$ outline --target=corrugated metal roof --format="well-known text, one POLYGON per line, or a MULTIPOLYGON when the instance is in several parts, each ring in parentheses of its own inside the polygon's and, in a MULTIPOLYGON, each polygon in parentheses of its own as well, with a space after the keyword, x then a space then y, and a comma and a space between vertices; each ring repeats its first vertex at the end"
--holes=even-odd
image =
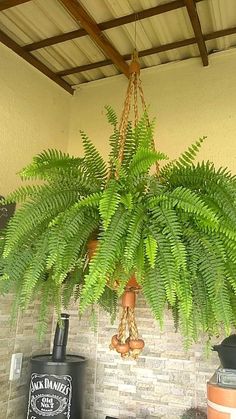
MULTIPOLYGON (((21 5, 0 12, 0 29, 22 46, 50 37, 78 29, 79 25, 64 8, 58 0, 33 0, 21 5)), ((107 37, 122 55, 132 53, 136 42, 137 50, 144 50, 195 36, 185 7, 176 10, 104 31, 107 37)), ((106 59, 104 55, 89 37, 89 35, 37 50, 32 52, 37 58, 55 72, 81 65, 92 63, 106 59)), ((97 23, 106 21, 135 12, 141 11, 171 1, 155 0, 83 0, 81 2, 97 23)), ((207 34, 211 32, 236 26, 236 0, 203 0, 196 4, 202 28, 203 34, 207 34)), ((141 58, 141 67, 148 67, 162 64, 168 62, 185 59, 200 55, 197 45, 191 45, 177 49, 156 54, 141 58)), ((64 79, 73 85, 118 74, 118 70, 112 65, 67 76, 64 79)), ((209 53, 230 48, 236 46, 236 34, 206 42, 209 53)))

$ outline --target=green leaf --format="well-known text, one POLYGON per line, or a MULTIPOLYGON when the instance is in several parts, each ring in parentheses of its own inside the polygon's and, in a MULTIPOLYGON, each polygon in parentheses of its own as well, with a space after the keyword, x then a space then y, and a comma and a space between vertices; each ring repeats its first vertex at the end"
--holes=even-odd
POLYGON ((121 203, 123 203, 125 207, 129 210, 132 210, 133 208, 133 197, 131 193, 128 193, 124 195, 121 198, 121 203))
POLYGON ((156 239, 151 235, 150 234, 146 237, 145 242, 145 247, 146 255, 150 264, 151 267, 154 268, 155 264, 156 257, 157 253, 157 249, 158 247, 156 239))
POLYGON ((151 308, 155 318, 160 322, 161 328, 163 325, 164 311, 166 302, 166 296, 165 292, 164 283, 160 274, 159 269, 157 265, 155 265, 154 268, 149 268, 146 273, 142 282, 142 289, 146 300, 151 308))
POLYGON ((99 210, 105 230, 109 226, 111 219, 118 207, 121 198, 118 192, 119 188, 119 186, 118 182, 114 180, 110 180, 104 192, 100 201, 99 208, 99 210))
POLYGON ((107 173, 107 169, 106 164, 101 156, 93 144, 89 139, 86 134, 82 131, 80 131, 83 143, 85 158, 85 164, 90 173, 100 180, 105 181, 105 180, 107 173))
POLYGON ((194 192, 184 187, 178 187, 169 194, 170 198, 174 200, 176 207, 181 209, 189 213, 202 217, 209 222, 217 224, 218 222, 218 218, 212 209, 208 207, 200 197, 194 192))
POLYGON ((133 213, 130 219, 128 228, 126 236, 126 243, 124 253, 124 266, 128 269, 132 268, 133 260, 134 256, 140 242, 142 235, 143 226, 145 221, 145 214, 144 209, 142 206, 138 206, 140 207, 134 209, 133 213))
POLYGON ((205 136, 204 136, 198 140, 194 143, 183 153, 181 155, 177 161, 175 163, 176 166, 180 167, 184 166, 186 167, 192 165, 195 159, 198 152, 200 151, 202 144, 207 137, 205 136))
POLYGON ((98 250, 90 262, 88 275, 85 276, 85 283, 82 290, 80 302, 80 312, 83 312, 87 306, 98 301, 102 294, 106 285, 107 277, 113 273, 116 267, 116 265, 121 255, 122 246, 121 246, 123 238, 127 229, 128 218, 127 217, 127 213, 123 207, 119 207, 113 216, 108 229, 101 233, 101 237, 99 239, 99 245, 98 250))
POLYGON ((141 175, 139 174, 147 173, 152 165, 158 161, 167 159, 167 157, 164 153, 157 152, 143 148, 139 148, 133 158, 130 164, 129 171, 129 175, 131 178, 141 175))
POLYGON ((43 180, 48 179, 52 176, 57 174, 60 170, 68 171, 77 168, 82 165, 83 159, 79 158, 72 157, 67 153, 58 150, 52 149, 48 149, 50 150, 45 150, 41 153, 33 158, 33 162, 20 171, 20 176, 24 179, 41 179, 43 180))

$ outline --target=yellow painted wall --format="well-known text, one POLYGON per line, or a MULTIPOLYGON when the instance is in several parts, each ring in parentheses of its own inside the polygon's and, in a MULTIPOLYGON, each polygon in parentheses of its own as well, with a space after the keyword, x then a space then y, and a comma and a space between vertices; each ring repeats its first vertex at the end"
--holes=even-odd
MULTIPOLYGON (((236 50, 210 56, 210 67, 203 68, 200 59, 193 59, 143 70, 141 74, 146 100, 150 107, 152 116, 157 116, 156 144, 172 158, 176 157, 185 148, 201 136, 206 135, 208 136, 199 158, 209 159, 219 165, 226 165, 236 172, 236 50)), ((108 103, 120 113, 128 81, 122 76, 103 80, 80 86, 73 98, 69 147, 69 152, 76 154, 81 152, 81 144, 79 134, 79 129, 85 130, 94 141, 103 154, 108 155, 107 140, 110 130, 106 122, 103 108, 108 103)))
MULTIPOLYGON (((67 149, 69 115, 71 99, 69 95, 8 49, 0 44, 0 195, 4 195, 13 190, 21 182, 16 174, 22 167, 30 162, 33 155, 47 148, 67 149)), ((9 321, 14 295, 0 297, 0 386, 1 390, 0 399, 0 418, 25 419, 28 378, 28 360, 32 354, 48 352, 50 346, 51 332, 50 327, 52 318, 48 318, 49 328, 43 342, 39 343, 36 336, 36 326, 39 304, 33 303, 22 319, 19 315, 15 327, 10 327, 9 321), (9 376, 11 355, 16 352, 23 352, 23 367, 20 380, 9 382, 9 376)))
POLYGON ((71 97, 58 86, 4 46, 0 45, 0 195, 4 195, 16 187, 20 181, 16 174, 23 166, 31 161, 31 157, 44 149, 53 148, 66 149, 68 137, 68 126, 71 97))

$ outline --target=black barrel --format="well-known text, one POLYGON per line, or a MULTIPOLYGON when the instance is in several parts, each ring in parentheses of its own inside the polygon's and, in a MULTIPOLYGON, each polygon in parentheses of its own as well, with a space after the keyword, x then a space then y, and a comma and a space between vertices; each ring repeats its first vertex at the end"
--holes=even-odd
POLYGON ((54 340, 53 354, 41 355, 35 356, 31 358, 31 372, 27 415, 27 419, 41 419, 45 417, 56 419, 84 419, 84 402, 85 370, 86 360, 84 357, 76 355, 66 355, 66 346, 68 331, 68 317, 62 313, 60 327, 58 323, 54 340))

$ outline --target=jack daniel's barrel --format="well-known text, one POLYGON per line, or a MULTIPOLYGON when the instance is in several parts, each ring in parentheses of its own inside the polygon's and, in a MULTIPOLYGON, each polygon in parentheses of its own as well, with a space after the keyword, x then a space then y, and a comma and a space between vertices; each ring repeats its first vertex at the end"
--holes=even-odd
POLYGON ((84 402, 83 398, 84 394, 84 389, 85 367, 86 361, 84 357, 73 355, 66 355, 66 347, 68 331, 68 317, 63 314, 61 316, 63 328, 57 325, 54 341, 53 355, 39 355, 31 358, 31 370, 29 394, 27 415, 27 419, 41 419, 46 418, 51 419, 84 419, 84 402))
POLYGON ((79 356, 67 355, 64 362, 54 362, 51 355, 40 355, 31 358, 31 376, 27 419, 41 419, 45 417, 56 419, 83 419, 83 404, 85 365, 85 359, 79 356))

